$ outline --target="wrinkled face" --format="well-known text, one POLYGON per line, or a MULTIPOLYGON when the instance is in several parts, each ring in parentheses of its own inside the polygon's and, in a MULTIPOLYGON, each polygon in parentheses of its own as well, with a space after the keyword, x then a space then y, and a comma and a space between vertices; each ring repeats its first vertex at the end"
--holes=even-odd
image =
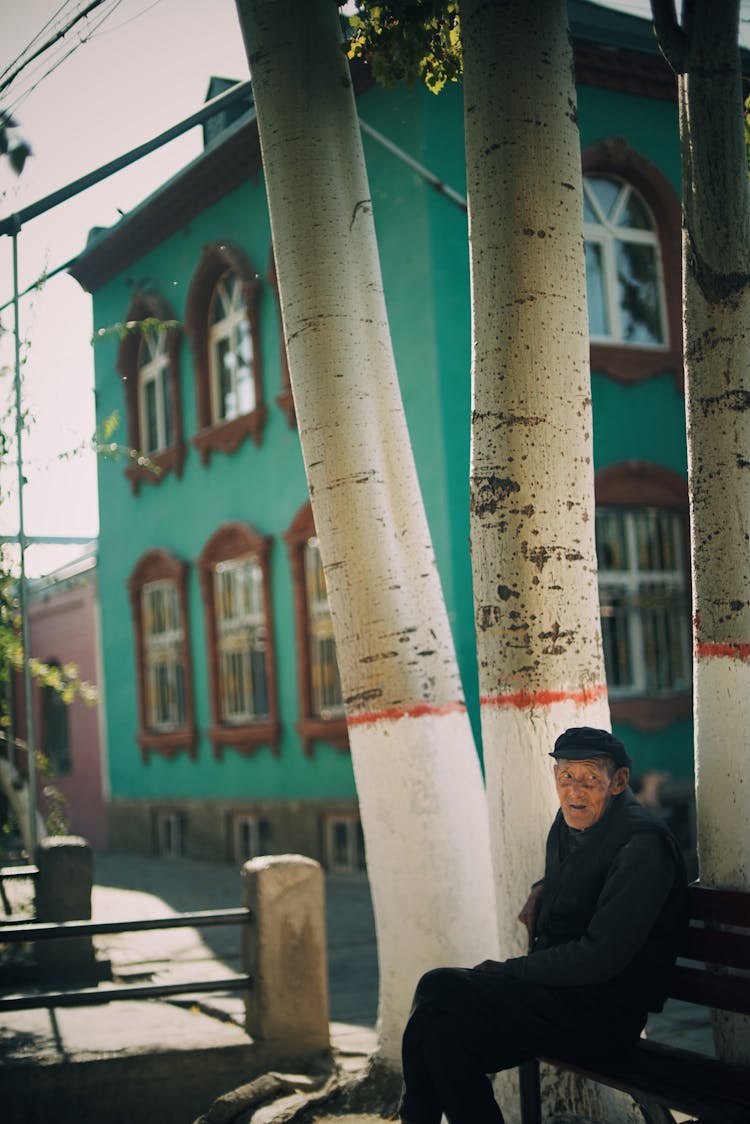
POLYGON ((587 830, 600 820, 613 796, 623 791, 627 785, 629 777, 629 769, 622 767, 613 772, 613 761, 599 757, 580 761, 562 760, 555 762, 555 782, 563 816, 567 825, 578 830, 587 830))

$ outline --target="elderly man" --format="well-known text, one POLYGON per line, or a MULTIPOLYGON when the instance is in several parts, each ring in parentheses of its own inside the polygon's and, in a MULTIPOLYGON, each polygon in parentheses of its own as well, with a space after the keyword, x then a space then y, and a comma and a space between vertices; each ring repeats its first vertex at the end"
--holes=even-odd
POLYGON ((443 1113, 451 1124, 503 1124, 488 1075, 542 1054, 586 1058, 627 1048, 638 1039, 649 1010, 661 1010, 665 997, 664 985, 675 958, 676 940, 685 918, 686 874, 678 845, 659 816, 638 803, 628 786, 631 762, 622 742, 607 731, 584 727, 568 729, 557 740, 552 755, 560 808, 547 839, 544 879, 535 885, 519 919, 529 927, 530 954, 498 962, 487 960, 473 968, 437 968, 420 979, 403 1039, 403 1090, 400 1119, 409 1124, 439 1124, 443 1113))

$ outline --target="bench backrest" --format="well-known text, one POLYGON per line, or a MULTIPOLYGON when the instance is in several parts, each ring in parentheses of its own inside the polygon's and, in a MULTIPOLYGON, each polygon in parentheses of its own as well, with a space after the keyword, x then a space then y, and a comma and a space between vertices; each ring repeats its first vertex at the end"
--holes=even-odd
POLYGON ((669 995, 695 1004, 750 1015, 750 892, 715 889, 694 884, 689 887, 689 911, 690 923, 683 936, 679 951, 680 961, 675 968, 669 995))

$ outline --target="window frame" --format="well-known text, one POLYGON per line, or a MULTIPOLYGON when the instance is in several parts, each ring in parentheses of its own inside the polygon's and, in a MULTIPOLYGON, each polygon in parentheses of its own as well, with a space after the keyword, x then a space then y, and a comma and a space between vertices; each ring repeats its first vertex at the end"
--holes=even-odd
POLYGON ((273 854, 273 824, 269 816, 256 812, 248 812, 244 811, 230 814, 229 819, 230 861, 241 864, 264 855, 273 854), (240 838, 243 825, 247 825, 251 843, 250 849, 253 853, 244 856, 240 838), (264 834, 269 838, 271 848, 263 850, 262 845, 262 838, 264 834))
POLYGON ((211 725, 207 732, 215 757, 220 759, 225 749, 230 748, 243 755, 250 755, 263 745, 269 745, 274 755, 279 753, 280 726, 277 705, 274 634, 270 582, 270 557, 272 539, 239 522, 222 524, 206 543, 197 561, 206 633, 211 725), (268 716, 259 722, 223 723, 221 716, 221 681, 219 663, 218 619, 215 591, 215 575, 217 564, 253 557, 260 567, 263 587, 263 601, 267 634, 265 663, 268 704, 268 716))
POLYGON ((596 215, 595 220, 584 220, 584 237, 586 246, 599 247, 602 266, 602 284, 605 309, 609 323, 610 335, 596 335, 590 331, 592 341, 601 344, 634 348, 651 348, 669 352, 669 330, 666 303, 666 293, 656 221, 647 204, 633 184, 619 176, 601 173, 588 173, 584 178, 584 192, 590 208, 596 215), (654 278, 658 297, 659 327, 663 339, 656 341, 626 340, 623 335, 621 294, 617 279, 618 246, 645 246, 653 252, 654 278), (620 227, 615 224, 612 213, 605 215, 601 214, 602 204, 597 192, 592 188, 586 189, 586 180, 603 179, 618 185, 617 196, 614 205, 614 218, 619 218, 629 195, 643 205, 651 225, 644 230, 628 226, 620 227))
MULTIPOLYGON (((178 479, 182 476, 186 452, 183 428, 180 379, 180 357, 182 334, 180 327, 164 328, 167 365, 167 391, 170 400, 173 428, 173 440, 169 445, 147 454, 148 463, 142 463, 143 457, 130 458, 124 471, 134 494, 138 494, 142 483, 157 485, 172 471, 178 479)), ((135 326, 123 334, 118 349, 116 369, 123 381, 128 446, 139 454, 143 453, 140 375, 143 331, 135 326)), ((171 308, 165 299, 156 293, 140 291, 133 295, 126 313, 126 325, 136 325, 151 318, 165 322, 174 320, 171 308)))
POLYGON ((195 726, 187 590, 188 564, 178 559, 166 550, 152 549, 142 555, 133 570, 127 584, 130 602, 135 644, 138 712, 138 729, 136 737, 144 761, 148 762, 151 753, 157 752, 170 759, 184 750, 194 759, 196 755, 196 730, 195 726), (185 709, 184 722, 176 729, 159 731, 150 729, 147 723, 146 686, 145 632, 143 619, 142 594, 145 586, 160 581, 168 581, 175 584, 183 632, 182 662, 185 709))
MULTIPOLYGON (((608 466, 599 470, 595 477, 596 509, 623 507, 633 509, 653 507, 676 513, 682 521, 684 551, 683 566, 688 612, 688 630, 690 625, 690 543, 687 480, 671 470, 646 461, 633 460, 608 466)), ((680 720, 692 717, 692 673, 691 684, 683 690, 656 696, 636 695, 609 697, 612 722, 626 723, 643 732, 657 732, 680 720)), ((692 659, 692 644, 688 643, 688 658, 692 659)))
POLYGON ((328 872, 334 874, 354 874, 363 873, 367 870, 363 830, 360 815, 356 812, 334 812, 327 812, 323 818, 323 832, 325 867, 328 872), (346 846, 347 856, 345 861, 341 863, 335 861, 336 850, 335 831, 340 826, 344 828, 346 835, 346 846))
POLYGON ((305 755, 311 757, 315 742, 324 741, 343 753, 349 750, 348 730, 345 716, 327 719, 312 714, 312 698, 310 640, 308 625, 309 615, 304 563, 304 548, 309 539, 316 537, 312 507, 309 500, 298 512, 284 536, 288 552, 293 586, 299 714, 296 729, 300 737, 305 755))
POLYGON ((160 807, 153 810, 154 852, 158 857, 169 860, 179 859, 185 857, 187 852, 187 839, 188 819, 183 809, 170 807, 160 807))
POLYGON ((166 342, 163 338, 163 334, 154 329, 142 333, 139 348, 139 359, 137 372, 139 429, 143 453, 150 458, 157 456, 173 443, 167 439, 167 417, 164 407, 165 395, 169 395, 169 357, 166 342), (153 449, 146 448, 144 441, 144 431, 148 406, 146 398, 146 387, 150 384, 155 384, 155 416, 158 445, 153 449), (146 362, 141 362, 141 355, 149 345, 152 336, 157 338, 155 355, 146 362))
POLYGON ((658 168, 634 150, 621 138, 609 138, 587 148, 582 155, 582 171, 584 176, 595 175, 609 176, 626 182, 637 192, 652 216, 659 247, 663 290, 666 342, 658 345, 630 344, 597 339, 590 342, 590 365, 592 372, 601 373, 614 380, 629 385, 666 372, 672 375, 679 390, 683 390, 684 382, 682 358, 681 295, 682 260, 681 249, 681 211, 679 199, 672 185, 658 168))
POLYGON ((231 454, 249 437, 257 446, 261 443, 267 412, 263 397, 262 359, 259 317, 261 286, 258 275, 249 258, 239 246, 223 241, 204 245, 200 260, 191 280, 186 306, 186 329, 191 345, 194 369, 197 423, 198 431, 190 438, 204 465, 208 464, 213 453, 231 454), (253 351, 252 374, 256 402, 252 410, 229 419, 216 420, 214 416, 211 350, 211 325, 209 321, 216 287, 228 273, 235 275, 241 287, 253 351))

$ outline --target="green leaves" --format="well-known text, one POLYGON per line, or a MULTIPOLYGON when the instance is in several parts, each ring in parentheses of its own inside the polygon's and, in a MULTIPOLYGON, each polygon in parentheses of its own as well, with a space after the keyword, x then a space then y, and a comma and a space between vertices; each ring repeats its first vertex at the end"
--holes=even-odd
POLYGON ((358 0, 356 14, 347 18, 352 32, 346 47, 349 58, 363 58, 369 62, 374 77, 382 86, 390 87, 402 79, 411 85, 421 81, 436 95, 448 81, 458 81, 462 68, 460 28, 457 0, 386 0, 380 4, 368 0, 358 0))
POLYGON ((7 112, 0 109, 0 156, 6 156, 14 172, 19 176, 32 150, 26 142, 16 135, 16 120, 7 112))
POLYGON ((139 320, 123 322, 117 322, 97 330, 91 342, 94 344, 112 336, 122 339, 131 334, 140 334, 144 335, 154 331, 165 331, 181 327, 178 320, 162 320, 156 317, 147 317, 139 320))

